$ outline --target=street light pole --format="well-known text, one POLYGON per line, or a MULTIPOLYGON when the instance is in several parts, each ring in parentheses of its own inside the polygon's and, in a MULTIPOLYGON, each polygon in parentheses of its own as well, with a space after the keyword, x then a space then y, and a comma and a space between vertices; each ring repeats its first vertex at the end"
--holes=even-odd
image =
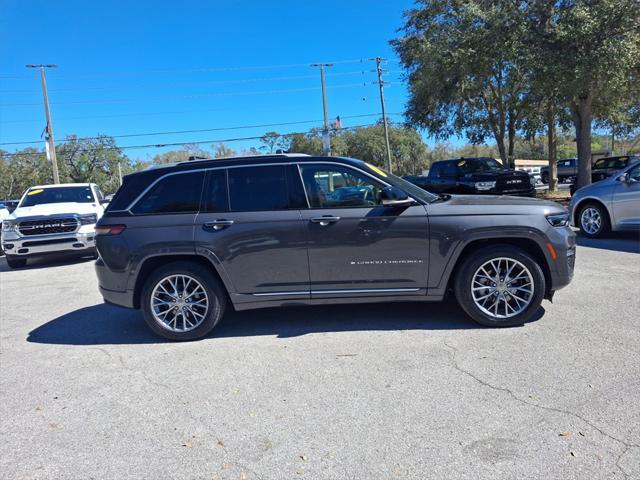
POLYGON ((333 64, 312 64, 309 66, 316 67, 320 67, 321 82, 322 96, 324 119, 323 142, 323 156, 331 156, 331 151, 329 131, 328 112, 327 107, 326 92, 325 81, 324 68, 333 66, 333 64))
POLYGON ((47 155, 52 164, 53 178, 55 184, 59 184, 60 182, 57 161, 52 123, 48 97, 47 85, 46 83, 45 68, 56 68, 56 65, 44 64, 34 65, 30 64, 26 68, 39 68, 40 70, 44 105, 46 120, 46 139, 48 146, 47 155))

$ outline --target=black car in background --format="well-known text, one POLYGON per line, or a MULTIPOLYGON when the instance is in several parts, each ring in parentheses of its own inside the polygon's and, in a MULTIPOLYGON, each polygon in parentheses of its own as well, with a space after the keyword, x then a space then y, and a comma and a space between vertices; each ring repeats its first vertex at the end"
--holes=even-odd
POLYGON ((405 177, 405 179, 426 190, 436 193, 471 194, 511 195, 522 196, 535 196, 535 189, 533 181, 528 173, 507 168, 493 158, 485 157, 476 158, 461 158, 453 160, 435 161, 431 166, 428 176, 417 176, 405 177))

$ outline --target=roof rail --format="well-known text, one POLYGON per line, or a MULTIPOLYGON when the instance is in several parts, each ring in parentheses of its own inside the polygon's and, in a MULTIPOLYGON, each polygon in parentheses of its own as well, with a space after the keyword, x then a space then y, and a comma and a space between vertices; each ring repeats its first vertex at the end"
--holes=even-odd
POLYGON ((309 157, 310 155, 303 153, 278 153, 274 154, 268 154, 246 155, 242 155, 230 157, 216 158, 212 158, 198 157, 194 158, 192 157, 188 160, 183 161, 172 164, 177 165, 181 164, 217 160, 229 160, 257 158, 262 158, 266 159, 271 158, 305 157, 309 157))

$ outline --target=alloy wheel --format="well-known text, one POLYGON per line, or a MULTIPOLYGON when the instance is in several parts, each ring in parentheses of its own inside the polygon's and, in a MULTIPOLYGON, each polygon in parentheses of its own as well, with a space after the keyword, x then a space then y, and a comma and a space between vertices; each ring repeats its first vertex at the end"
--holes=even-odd
POLYGON ((581 216, 581 225, 584 231, 589 234, 593 235, 597 234, 600 230, 602 226, 602 218, 600 212, 595 208, 591 207, 587 207, 582 211, 581 216))
POLYGON ((194 278, 188 275, 174 274, 160 280, 153 289, 150 300, 151 312, 155 321, 163 328, 175 332, 188 332, 198 327, 205 320, 209 307, 209 299, 205 288, 194 278))
POLYGON ((530 304, 533 298, 534 290, 534 284, 532 274, 524 264, 514 259, 505 257, 490 259, 478 268, 472 278, 471 285, 472 298, 475 304, 483 313, 497 319, 505 319, 513 317, 523 312, 530 304))

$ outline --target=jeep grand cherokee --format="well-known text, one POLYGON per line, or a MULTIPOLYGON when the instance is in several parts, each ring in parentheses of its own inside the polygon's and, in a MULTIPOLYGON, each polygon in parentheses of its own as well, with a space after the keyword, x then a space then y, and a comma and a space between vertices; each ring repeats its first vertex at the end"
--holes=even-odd
POLYGON ((556 203, 517 197, 434 195, 365 162, 348 158, 272 155, 257 157, 191 161, 128 175, 96 228, 99 257, 96 264, 101 293, 107 302, 141 310, 151 330, 172 341, 202 338, 216 326, 228 306, 241 310, 287 305, 397 301, 439 301, 451 290, 466 313, 483 326, 506 326, 522 324, 534 317, 544 297, 549 299, 572 279, 575 251, 575 235, 567 225, 568 212, 556 203))

